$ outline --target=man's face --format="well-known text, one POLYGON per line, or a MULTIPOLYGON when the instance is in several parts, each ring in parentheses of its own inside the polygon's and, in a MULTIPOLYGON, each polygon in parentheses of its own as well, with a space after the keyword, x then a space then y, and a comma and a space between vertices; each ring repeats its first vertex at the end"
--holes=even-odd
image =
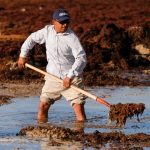
POLYGON ((58 20, 53 20, 53 24, 55 29, 57 33, 64 33, 68 28, 69 24, 69 20, 65 20, 61 22, 56 21, 58 20))

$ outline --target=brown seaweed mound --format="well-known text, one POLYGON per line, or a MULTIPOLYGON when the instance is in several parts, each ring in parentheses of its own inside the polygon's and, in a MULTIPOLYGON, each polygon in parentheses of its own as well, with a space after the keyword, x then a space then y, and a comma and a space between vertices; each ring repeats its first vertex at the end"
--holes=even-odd
MULTIPOLYGON (((65 142, 66 141, 80 141, 86 147, 90 147, 101 148, 102 146, 103 145, 107 143, 123 143, 129 145, 137 144, 139 142, 146 142, 149 144, 150 139, 150 135, 142 133, 133 134, 129 135, 126 135, 121 132, 117 132, 103 133, 96 130, 95 132, 91 133, 87 133, 75 131, 68 128, 60 127, 55 125, 51 125, 47 124, 48 125, 44 125, 30 126, 26 127, 20 130, 20 132, 16 135, 22 136, 33 137, 35 138, 40 137, 45 137, 49 138, 49 141, 52 142, 58 146, 57 140, 58 139, 59 139, 65 142)), ((59 144, 61 145, 60 142, 59 144)))
POLYGON ((29 126, 22 129, 20 131, 18 134, 19 135, 26 135, 32 137, 44 137, 55 138, 63 140, 73 139, 71 138, 75 137, 78 133, 78 131, 74 131, 68 128, 65 128, 54 125, 48 124, 44 125, 40 124, 42 125, 33 126, 29 126))
MULTIPOLYGON (((65 4, 64 7, 69 11, 71 18, 71 23, 70 25, 73 30, 78 36, 87 54, 87 64, 83 74, 85 85, 90 86, 113 85, 150 85, 149 74, 145 74, 142 70, 147 70, 149 73, 150 61, 150 25, 149 16, 150 12, 149 5, 149 0, 141 1, 118 0, 114 1, 110 0, 98 0, 92 1, 84 0, 70 1, 62 0, 58 2, 57 1, 43 0, 25 0, 21 1, 17 0, 9 1, 0 0, 0 55, 0 82, 15 82, 19 80, 20 82, 43 81, 43 78, 35 73, 27 71, 23 72, 17 70, 13 71, 10 66, 6 65, 19 60, 18 59, 20 53, 20 49, 25 39, 32 33, 42 28, 46 25, 50 24, 52 13, 55 9, 61 8, 60 4, 65 4), (134 71, 140 75, 145 77, 137 79, 131 71, 134 71), (131 74, 125 77, 122 75, 129 73, 131 74)), ((37 45, 29 52, 28 63, 33 65, 45 69, 47 62, 45 54, 46 54, 45 45, 37 45)))
POLYGON ((137 120, 140 121, 139 119, 139 115, 142 115, 144 111, 145 107, 145 104, 141 103, 137 104, 133 103, 121 104, 123 103, 119 103, 115 105, 111 105, 110 108, 109 117, 110 121, 116 121, 116 125, 118 126, 122 126, 125 125, 127 118, 131 118, 136 115, 137 116, 137 120))

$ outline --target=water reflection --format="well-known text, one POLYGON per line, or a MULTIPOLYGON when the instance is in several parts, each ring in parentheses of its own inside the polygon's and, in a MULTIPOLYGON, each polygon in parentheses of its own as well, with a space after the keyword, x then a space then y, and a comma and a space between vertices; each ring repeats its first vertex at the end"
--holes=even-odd
MULTIPOLYGON (((113 128, 113 126, 107 126, 108 119, 108 115, 109 109, 91 99, 87 99, 87 102, 85 106, 85 110, 87 115, 88 120, 84 123, 80 123, 75 121, 75 117, 71 107, 67 102, 63 99, 55 103, 51 108, 49 112, 49 122, 58 125, 68 127, 75 130, 82 131, 86 133, 93 132, 97 130, 100 132, 104 132, 121 131, 127 134, 143 132, 143 133, 150 134, 150 105, 149 101, 150 93, 150 87, 119 87, 120 88, 112 87, 102 87, 98 88, 90 88, 91 92, 101 97, 105 97, 103 98, 110 103, 115 104, 119 102, 125 103, 129 102, 140 103, 140 102, 145 103, 146 109, 143 115, 140 122, 137 122, 136 118, 131 119, 127 120, 127 123, 124 129, 113 128)), ((20 137, 16 137, 16 133, 18 133, 21 128, 31 125, 37 124, 36 115, 37 117, 37 109, 39 101, 39 97, 31 97, 27 98, 19 98, 13 99, 14 102, 8 105, 4 105, 0 107, 0 149, 4 149, 6 146, 8 150, 12 150, 12 147, 16 148, 18 143, 18 147, 21 147, 19 143, 24 143, 23 148, 29 147, 33 150, 43 149, 47 147, 51 149, 55 147, 48 141, 41 139, 38 141, 20 137), (22 141, 20 142, 20 138, 22 141)), ((66 147, 71 147, 74 145, 78 147, 78 149, 83 149, 83 145, 80 142, 75 144, 71 143, 66 143, 66 147)), ((111 145, 105 145, 108 149, 111 145)), ((60 146, 56 146, 58 150, 60 146)))

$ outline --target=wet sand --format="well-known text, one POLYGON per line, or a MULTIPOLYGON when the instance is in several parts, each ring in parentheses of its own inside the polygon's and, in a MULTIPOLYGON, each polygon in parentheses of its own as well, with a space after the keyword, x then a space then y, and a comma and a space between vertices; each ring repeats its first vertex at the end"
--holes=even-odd
POLYGON ((13 83, 7 82, 1 82, 0 85, 0 95, 2 95, 7 97, 11 96, 9 97, 26 97, 38 95, 41 93, 42 85, 43 87, 44 82, 41 82, 43 81, 37 83, 37 82, 30 83, 26 82, 19 82, 15 81, 17 82, 11 82, 13 83))

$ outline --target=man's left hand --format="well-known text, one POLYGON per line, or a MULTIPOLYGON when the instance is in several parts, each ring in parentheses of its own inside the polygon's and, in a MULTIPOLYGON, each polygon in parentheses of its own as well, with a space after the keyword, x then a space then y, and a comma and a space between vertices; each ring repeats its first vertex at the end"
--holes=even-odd
POLYGON ((69 77, 65 77, 63 80, 63 85, 65 88, 69 88, 71 84, 71 79, 69 77))

